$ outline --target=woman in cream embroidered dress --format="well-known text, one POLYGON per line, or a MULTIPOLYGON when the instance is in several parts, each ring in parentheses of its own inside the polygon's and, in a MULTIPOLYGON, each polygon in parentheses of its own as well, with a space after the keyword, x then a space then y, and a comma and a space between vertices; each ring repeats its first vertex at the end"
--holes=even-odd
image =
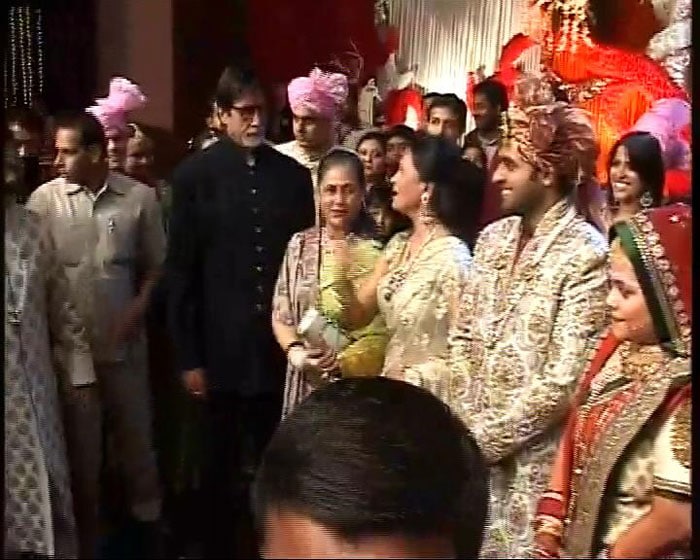
POLYGON ((549 488, 540 499, 535 525, 535 557, 545 558, 690 558, 691 521, 690 366, 692 291, 691 256, 692 215, 689 206, 677 204, 643 212, 615 225, 611 250, 611 289, 608 299, 613 322, 592 358, 583 378, 553 466, 549 488))
POLYGON ((370 237, 374 224, 362 205, 365 189, 363 167, 358 157, 348 150, 336 148, 323 157, 319 165, 320 211, 323 227, 314 227, 295 235, 290 242, 281 268, 273 299, 273 327, 277 340, 289 357, 283 404, 284 417, 312 391, 320 379, 335 373, 345 377, 379 375, 383 364, 386 335, 382 318, 376 315, 366 327, 352 331, 342 331, 351 341, 340 352, 304 339, 297 333, 304 314, 315 307, 326 320, 337 326, 343 311, 344 302, 338 284, 341 265, 332 249, 338 241, 347 242, 350 266, 347 276, 354 285, 371 273, 381 252, 381 245, 370 237))
POLYGON ((387 325, 389 336, 383 370, 383 375, 424 387, 443 399, 447 397, 447 380, 445 364, 448 330, 455 314, 471 261, 470 252, 462 237, 472 224, 465 224, 460 210, 469 199, 471 189, 481 189, 486 176, 471 162, 462 160, 458 149, 442 138, 422 136, 402 158, 397 174, 392 179, 395 194, 392 206, 412 221, 411 230, 397 234, 389 243, 373 274, 356 294, 350 293, 351 304, 347 306, 346 321, 353 326, 361 325, 379 309, 387 325))

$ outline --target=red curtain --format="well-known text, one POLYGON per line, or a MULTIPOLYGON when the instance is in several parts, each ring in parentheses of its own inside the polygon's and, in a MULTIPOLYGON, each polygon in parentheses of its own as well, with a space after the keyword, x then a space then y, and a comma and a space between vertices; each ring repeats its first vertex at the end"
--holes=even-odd
POLYGON ((374 8, 372 0, 248 0, 248 27, 247 37, 252 59, 261 78, 267 85, 289 81, 295 77, 308 74, 314 64, 325 64, 335 56, 343 58, 343 53, 352 49, 353 42, 363 59, 364 67, 363 78, 373 75, 377 67, 386 61, 386 53, 374 24, 374 8))

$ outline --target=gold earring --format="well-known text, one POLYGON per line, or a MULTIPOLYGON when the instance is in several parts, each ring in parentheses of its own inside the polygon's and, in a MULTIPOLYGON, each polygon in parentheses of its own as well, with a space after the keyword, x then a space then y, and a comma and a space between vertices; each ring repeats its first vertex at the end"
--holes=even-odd
POLYGON ((432 225, 435 221, 435 217, 432 211, 429 206, 430 199, 430 195, 425 191, 421 196, 421 203, 419 211, 419 219, 426 225, 432 225))

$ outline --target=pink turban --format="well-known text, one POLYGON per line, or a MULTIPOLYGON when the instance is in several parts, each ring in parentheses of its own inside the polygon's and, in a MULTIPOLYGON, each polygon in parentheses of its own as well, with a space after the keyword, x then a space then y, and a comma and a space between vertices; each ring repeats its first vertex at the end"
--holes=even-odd
POLYGON ((664 160, 667 169, 687 169, 690 149, 688 143, 682 136, 684 129, 688 127, 691 121, 691 107, 689 103, 681 99, 675 98, 657 100, 646 113, 640 117, 631 130, 650 133, 658 140, 661 146, 664 160))
POLYGON ((299 113, 303 108, 330 119, 335 118, 348 96, 348 81, 346 76, 342 74, 325 72, 315 67, 307 77, 300 77, 291 81, 288 87, 288 95, 291 108, 293 113, 299 113))
POLYGON ((141 109, 145 106, 147 99, 141 91, 139 87, 127 79, 119 77, 111 79, 108 97, 95 100, 97 104, 86 109, 87 112, 95 116, 101 123, 105 131, 115 129, 121 131, 126 131, 128 118, 129 113, 135 110, 141 109))

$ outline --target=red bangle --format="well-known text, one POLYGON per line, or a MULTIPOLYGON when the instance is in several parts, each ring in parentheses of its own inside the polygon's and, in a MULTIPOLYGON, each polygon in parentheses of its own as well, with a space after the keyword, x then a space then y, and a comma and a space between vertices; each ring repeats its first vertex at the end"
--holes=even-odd
POLYGON ((565 516, 565 510, 563 502, 548 496, 546 496, 541 498, 538 504, 537 511, 538 514, 546 515, 552 517, 563 520, 565 516))

